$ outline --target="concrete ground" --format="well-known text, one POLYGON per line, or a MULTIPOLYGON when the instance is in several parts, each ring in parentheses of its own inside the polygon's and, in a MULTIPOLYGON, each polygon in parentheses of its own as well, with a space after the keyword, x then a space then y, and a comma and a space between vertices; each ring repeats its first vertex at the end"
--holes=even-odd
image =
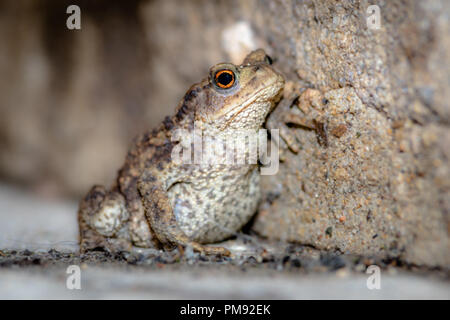
POLYGON ((367 280, 370 275, 365 273, 368 264, 377 263, 354 257, 343 257, 317 252, 313 249, 261 242, 267 250, 266 256, 256 253, 255 245, 241 239, 227 242, 237 257, 226 260, 209 260, 187 251, 182 258, 155 250, 142 250, 130 255, 115 257, 102 254, 81 257, 78 253, 77 238, 76 203, 46 200, 14 188, 0 185, 0 299, 219 299, 442 299, 450 299, 450 285, 448 274, 442 271, 397 267, 384 261, 381 267, 380 289, 368 290, 367 280), (68 276, 66 268, 70 265, 80 266, 80 279, 81 289, 67 289, 68 276))

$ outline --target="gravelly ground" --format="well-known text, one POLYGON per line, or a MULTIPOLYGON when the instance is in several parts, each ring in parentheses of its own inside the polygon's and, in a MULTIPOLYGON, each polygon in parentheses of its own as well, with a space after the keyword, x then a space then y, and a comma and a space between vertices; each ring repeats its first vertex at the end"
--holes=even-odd
POLYGON ((8 187, 0 186, 0 298, 64 298, 150 298, 154 299, 175 298, 195 299, 258 298, 290 299, 295 298, 386 298, 450 299, 450 286, 448 270, 431 270, 403 264, 396 260, 351 256, 319 251, 309 247, 269 242, 247 235, 225 243, 235 254, 230 258, 201 256, 188 250, 182 253, 177 251, 165 252, 150 249, 112 255, 100 251, 79 256, 76 243, 77 229, 75 215, 76 203, 47 201, 8 187), (82 290, 67 290, 66 285, 66 270, 69 265, 78 265, 81 269, 82 290), (365 271, 372 263, 381 266, 381 290, 369 290, 366 285, 367 277, 365 271))

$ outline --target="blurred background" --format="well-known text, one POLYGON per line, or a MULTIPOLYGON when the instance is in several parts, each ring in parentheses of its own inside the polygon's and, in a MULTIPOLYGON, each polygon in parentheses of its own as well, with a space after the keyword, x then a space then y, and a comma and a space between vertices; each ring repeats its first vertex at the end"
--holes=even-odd
POLYGON ((0 51, 0 68, 2 76, 0 81, 0 173, 3 180, 31 188, 41 194, 78 197, 94 183, 110 184, 122 162, 128 145, 137 133, 154 126, 173 110, 190 85, 206 76, 210 66, 218 62, 232 58, 227 52, 236 51, 222 46, 224 28, 236 18, 221 13, 227 5, 223 3, 176 1, 4 1, 0 2, 0 30, 3 41, 0 51), (69 30, 65 25, 70 14, 66 14, 66 7, 75 3, 81 7, 81 30, 69 30))
MULTIPOLYGON (((292 91, 310 87, 324 92, 331 105, 319 111, 328 119, 331 133, 334 125, 347 128, 343 136, 330 134, 330 147, 322 149, 313 132, 297 130, 297 138, 303 147, 298 155, 288 154, 277 176, 267 178, 263 185, 265 204, 256 220, 254 229, 265 237, 292 241, 345 253, 389 255, 415 264, 448 268, 450 264, 450 164, 450 106, 450 38, 449 1, 377 1, 381 15, 380 29, 368 29, 366 10, 373 1, 327 1, 261 0, 207 1, 141 0, 124 1, 0 0, 0 7, 0 201, 0 234, 26 235, 30 224, 44 228, 51 223, 63 233, 54 239, 76 239, 75 203, 94 183, 110 185, 123 161, 127 148, 136 134, 155 125, 172 112, 187 89, 207 75, 210 66, 222 61, 240 62, 249 51, 262 47, 274 58, 276 68, 284 74, 292 91), (68 30, 66 8, 72 4, 81 7, 81 30, 68 30), (39 207, 39 202, 26 203, 22 190, 40 199, 69 200, 63 207, 39 207), (57 222, 63 210, 70 219, 57 222), (345 104, 354 101, 357 109, 345 104), (60 225, 70 225, 70 233, 60 225)), ((52 238, 45 231, 41 239, 52 238)))

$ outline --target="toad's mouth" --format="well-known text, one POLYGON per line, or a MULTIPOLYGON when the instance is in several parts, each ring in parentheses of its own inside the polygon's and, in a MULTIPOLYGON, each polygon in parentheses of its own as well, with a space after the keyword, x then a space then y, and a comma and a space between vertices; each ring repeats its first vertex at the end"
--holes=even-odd
MULTIPOLYGON (((237 112, 233 112, 237 107, 232 109, 231 113, 233 113, 233 114, 225 123, 222 129, 223 130, 227 128, 234 120, 238 115, 244 111, 257 100, 261 96, 260 93, 273 87, 279 87, 279 89, 276 94, 271 97, 271 98, 275 97, 280 94, 282 87, 283 89, 284 82, 282 81, 275 81, 275 82, 262 88, 257 91, 249 98, 240 105, 238 107, 240 107, 238 111, 237 112)), ((271 99, 267 99, 268 102, 271 99)))

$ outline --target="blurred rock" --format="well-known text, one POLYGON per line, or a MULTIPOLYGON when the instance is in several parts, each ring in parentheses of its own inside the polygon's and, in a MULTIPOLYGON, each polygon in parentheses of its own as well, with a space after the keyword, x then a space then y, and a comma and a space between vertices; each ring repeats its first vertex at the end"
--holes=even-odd
POLYGON ((264 202, 252 228, 264 236, 309 244, 316 247, 362 254, 382 253, 416 264, 448 268, 450 264, 450 191, 450 132, 449 81, 450 49, 449 2, 445 1, 378 1, 381 17, 379 30, 368 29, 366 8, 373 3, 366 1, 194 1, 132 1, 113 4, 107 1, 75 1, 82 8, 82 30, 72 31, 65 28, 66 7, 74 1, 53 1, 35 3, 24 1, 3 1, 0 5, 0 35, 8 45, 0 47, 0 167, 1 177, 36 187, 39 191, 81 195, 94 183, 110 184, 123 160, 128 144, 137 132, 154 125, 173 110, 187 88, 206 75, 210 66, 222 60, 235 61, 253 47, 264 47, 299 95, 305 87, 321 90, 328 103, 313 110, 324 120, 329 143, 327 148, 318 142, 315 132, 291 127, 302 148, 297 155, 288 152, 277 176, 264 178, 264 202))

